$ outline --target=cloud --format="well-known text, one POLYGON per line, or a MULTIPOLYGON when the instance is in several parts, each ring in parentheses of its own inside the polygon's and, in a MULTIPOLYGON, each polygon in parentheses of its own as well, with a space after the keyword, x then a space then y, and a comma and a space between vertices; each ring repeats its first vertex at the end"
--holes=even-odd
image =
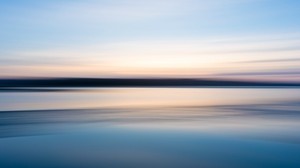
POLYGON ((253 71, 249 72, 239 72, 225 73, 217 74, 215 75, 222 76, 273 76, 290 75, 299 75, 300 78, 300 69, 296 70, 285 69, 283 70, 277 70, 261 72, 257 72, 253 71))
POLYGON ((284 68, 292 65, 287 63, 274 66, 273 63, 283 61, 295 63, 296 61, 292 59, 282 59, 285 57, 291 57, 296 54, 300 54, 300 50, 295 50, 293 47, 300 43, 298 39, 290 39, 283 35, 279 35, 274 39, 275 36, 271 35, 272 38, 257 35, 256 37, 223 37, 202 39, 196 38, 164 39, 149 39, 114 41, 108 43, 89 44, 78 46, 72 46, 61 48, 50 48, 27 50, 22 50, 6 53, 9 56, 0 58, 1 62, 1 66, 13 69, 21 69, 25 66, 41 67, 44 66, 54 70, 56 66, 63 73, 63 66, 67 67, 68 71, 72 68, 78 69, 92 69, 89 73, 93 71, 99 73, 99 75, 107 75, 106 72, 118 74, 118 73, 127 74, 141 74, 145 73, 154 75, 164 73, 195 75, 212 74, 217 74, 224 72, 223 76, 236 75, 235 72, 247 72, 243 75, 251 75, 250 73, 257 71, 263 73, 275 68, 284 68), (265 62, 270 61, 269 65, 261 64, 251 64, 252 60, 265 62), (284 47, 287 49, 279 51, 279 47, 284 47), (249 66, 240 62, 250 62, 249 66))
MULTIPOLYGON (((258 60, 242 61, 237 63, 281 63, 290 62, 294 63, 296 62, 300 62, 300 58, 285 58, 281 59, 268 59, 258 60)), ((300 50, 299 48, 298 50, 300 50)))

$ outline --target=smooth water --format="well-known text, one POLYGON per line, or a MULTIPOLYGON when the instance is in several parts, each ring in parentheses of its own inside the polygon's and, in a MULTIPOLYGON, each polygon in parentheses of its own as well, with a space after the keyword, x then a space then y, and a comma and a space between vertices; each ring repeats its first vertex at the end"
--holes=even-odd
POLYGON ((119 88, 84 89, 37 89, 5 90, 0 91, 0 167, 7 168, 14 167, 104 167, 187 167, 232 168, 239 167, 247 168, 300 167, 300 89, 250 88, 119 88))

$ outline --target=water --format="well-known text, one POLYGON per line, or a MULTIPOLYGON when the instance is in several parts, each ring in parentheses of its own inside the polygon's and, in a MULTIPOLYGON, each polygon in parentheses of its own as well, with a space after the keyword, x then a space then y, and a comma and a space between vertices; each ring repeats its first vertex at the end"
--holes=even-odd
POLYGON ((90 89, 39 89, 34 90, 0 90, 0 166, 5 168, 14 167, 143 167, 208 167, 212 168, 237 167, 253 168, 284 167, 300 167, 300 89, 286 89, 206 88, 112 88, 90 89))

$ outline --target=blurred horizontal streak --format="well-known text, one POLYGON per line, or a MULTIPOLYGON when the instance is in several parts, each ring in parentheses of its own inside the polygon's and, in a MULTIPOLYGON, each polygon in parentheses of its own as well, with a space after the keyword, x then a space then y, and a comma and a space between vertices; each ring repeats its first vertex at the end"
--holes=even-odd
POLYGON ((59 124, 97 123, 119 125, 119 124, 160 125, 164 128, 163 123, 168 123, 168 126, 178 127, 182 122, 198 129, 221 129, 225 128, 230 129, 241 129, 244 131, 267 129, 267 125, 272 126, 272 129, 277 129, 274 125, 280 125, 281 122, 292 127, 299 125, 300 113, 300 100, 292 100, 290 101, 285 101, 272 103, 256 104, 228 105, 208 106, 152 106, 148 107, 112 108, 82 109, 56 109, 34 110, 0 111, 0 137, 15 136, 27 134, 31 135, 32 133, 31 129, 37 132, 45 133, 44 129, 50 128, 52 124, 55 133, 62 128, 54 126, 59 124))
MULTIPOLYGON (((30 79, 0 79, 0 88, 20 88, 49 87, 54 87, 52 88, 60 87, 71 88, 80 87, 78 88, 87 87, 191 87, 195 86, 202 87, 299 87, 300 83, 280 82, 257 81, 229 80, 220 79, 192 78, 34 78, 30 79)), ((218 74, 219 76, 226 75, 261 75, 268 74, 266 75, 279 74, 297 74, 300 72, 271 72, 267 73, 259 72, 258 73, 252 72, 230 73, 218 74)))
POLYGON ((0 88, 0 93, 3 92, 10 92, 8 93, 15 92, 69 92, 67 91, 73 92, 77 91, 81 91, 83 90, 77 89, 63 89, 57 88, 59 89, 55 88, 32 88, 34 89, 26 88, 0 88))
POLYGON ((229 76, 244 76, 246 75, 253 76, 251 75, 256 76, 273 75, 300 75, 300 70, 298 71, 291 71, 288 70, 284 71, 277 71, 261 72, 237 72, 227 73, 217 74, 221 76, 223 75, 226 76, 228 75, 229 76))
MULTIPOLYGON (((299 39, 294 37, 289 37, 285 40, 276 39, 269 37, 263 37, 257 34, 255 37, 256 41, 252 41, 243 36, 236 40, 222 37, 208 38, 177 38, 163 39, 158 38, 126 40, 93 43, 89 44, 74 45, 67 47, 44 47, 37 49, 22 49, 0 53, 0 61, 1 67, 0 76, 48 76, 59 77, 68 76, 72 77, 107 76, 113 77, 115 75, 123 76, 136 75, 150 75, 154 76, 165 75, 199 75, 213 73, 219 73, 230 70, 238 70, 240 68, 244 68, 250 71, 265 68, 264 64, 254 64, 246 67, 243 63, 247 63, 249 59, 278 59, 295 57, 299 54, 300 48, 298 47, 299 39)), ((279 62, 281 66, 292 66, 286 64, 289 62, 279 62)), ((274 62, 270 62, 268 66, 274 66, 274 62)))
POLYGON ((245 61, 235 62, 238 63, 276 63, 289 62, 293 62, 297 61, 295 62, 300 62, 300 58, 285 58, 283 59, 267 59, 257 60, 245 61))

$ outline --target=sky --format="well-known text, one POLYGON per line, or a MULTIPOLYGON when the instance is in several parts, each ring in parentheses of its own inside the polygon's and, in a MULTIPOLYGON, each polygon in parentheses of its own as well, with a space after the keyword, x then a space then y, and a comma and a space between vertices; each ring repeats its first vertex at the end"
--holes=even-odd
POLYGON ((300 81, 300 0, 176 0, 42 0, 0 0, 0 77, 4 78, 9 77, 185 77, 242 79, 265 80, 277 80, 300 81))

